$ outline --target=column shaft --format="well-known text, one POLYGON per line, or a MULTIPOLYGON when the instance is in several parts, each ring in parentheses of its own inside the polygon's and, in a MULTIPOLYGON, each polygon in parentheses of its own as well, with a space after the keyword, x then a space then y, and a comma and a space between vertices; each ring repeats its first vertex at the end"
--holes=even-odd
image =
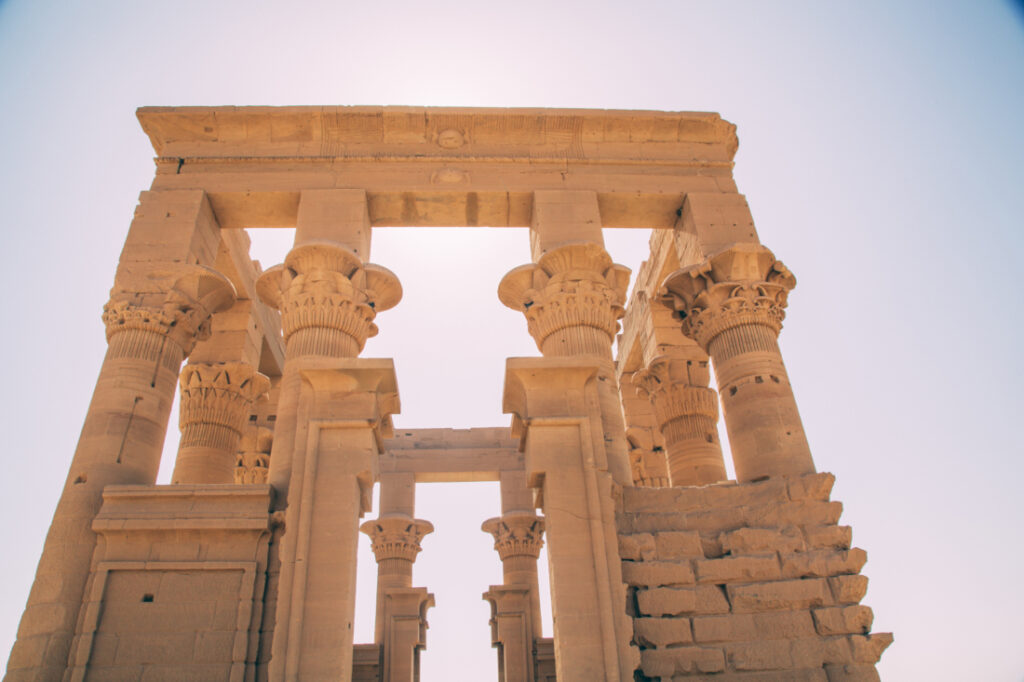
POLYGON ((713 362, 738 480, 742 482, 780 475, 796 475, 814 472, 814 465, 776 339, 782 326, 788 291, 795 287, 796 279, 765 247, 755 244, 736 244, 710 256, 705 263, 677 271, 666 280, 665 286, 669 299, 683 319, 682 330, 707 351, 713 362))

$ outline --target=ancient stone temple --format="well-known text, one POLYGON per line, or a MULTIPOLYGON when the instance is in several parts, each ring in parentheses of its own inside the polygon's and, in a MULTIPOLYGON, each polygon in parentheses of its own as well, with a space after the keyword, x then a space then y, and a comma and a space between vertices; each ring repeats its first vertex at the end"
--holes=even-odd
POLYGON ((102 316, 109 346, 11 654, 6 680, 415 681, 434 595, 413 583, 413 566, 432 523, 416 517, 416 485, 428 481, 499 481, 502 515, 483 522, 503 568, 503 582, 487 590, 498 679, 504 682, 678 680, 789 680, 835 682, 878 680, 875 664, 893 637, 870 632, 863 550, 851 548, 851 528, 840 525, 841 503, 830 500, 833 475, 816 472, 777 340, 795 277, 758 238, 748 206, 732 178, 736 128, 713 113, 374 107, 142 108, 137 115, 157 154, 154 184, 141 195, 102 316), (387 313, 403 296, 398 277, 370 259, 374 226, 505 226, 522 229, 524 264, 503 276, 496 299, 521 314, 540 356, 507 359, 502 398, 512 426, 458 431, 442 428, 392 433, 401 382, 391 359, 359 357, 367 337, 387 333, 387 313), (370 537, 378 568, 374 642, 353 642, 355 558, 360 531, 370 537), (602 227, 653 227, 650 257, 635 270, 613 262, 603 246, 602 227), (294 246, 282 263, 263 271, 249 258, 246 228, 293 227, 294 246), (155 485, 169 414, 179 395, 181 441, 170 485, 155 485), (541 638, 536 558, 547 544, 554 637, 541 638), (717 429, 722 417, 737 479, 728 481, 717 429), (376 490, 380 515, 366 519, 376 490))

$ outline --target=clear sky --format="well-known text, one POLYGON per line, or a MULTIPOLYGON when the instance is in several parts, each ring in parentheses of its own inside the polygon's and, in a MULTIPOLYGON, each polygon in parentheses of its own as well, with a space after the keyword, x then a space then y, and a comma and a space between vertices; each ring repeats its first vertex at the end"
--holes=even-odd
MULTIPOLYGON (((138 194, 151 182, 153 153, 133 114, 141 105, 358 104, 579 107, 716 111, 738 125, 737 182, 748 198, 762 239, 799 277, 780 342, 818 467, 838 475, 834 497, 843 501, 856 546, 866 548, 876 631, 896 632, 879 668, 886 680, 1024 680, 1020 612, 1024 609, 1022 480, 1022 225, 1024 137, 1024 12, 1010 2, 538 2, 197 2, 0 0, 0 248, 6 313, 0 343, 5 389, 0 395, 0 490, 8 515, 0 573, 0 660, 5 662, 105 349, 100 313, 138 194)), ((495 286, 505 272, 530 257, 525 231, 484 229, 445 231, 379 229, 371 259, 396 271, 406 288, 406 300, 377 319, 382 332, 363 355, 395 358, 403 404, 398 427, 506 425, 500 402, 504 357, 537 354, 521 317, 498 303, 495 286)), ((421 485, 418 513, 439 529, 425 540, 414 581, 436 593, 422 680, 497 680, 482 592, 500 580, 500 564, 478 523, 499 512, 495 486, 470 484, 448 489, 421 485)), ((361 548, 358 640, 371 640, 373 566, 366 543, 361 548)), ((644 231, 608 230, 609 251, 635 270, 647 251, 644 231)), ((268 266, 282 259, 288 240, 268 232, 254 237, 257 256, 268 266)), ((173 424, 164 463, 169 465, 176 441, 173 424)))

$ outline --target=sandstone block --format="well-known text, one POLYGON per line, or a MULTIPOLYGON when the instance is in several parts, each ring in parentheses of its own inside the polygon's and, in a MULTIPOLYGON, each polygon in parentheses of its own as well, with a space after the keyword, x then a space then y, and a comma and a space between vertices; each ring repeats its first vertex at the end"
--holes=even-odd
POLYGON ((815 631, 811 615, 808 611, 790 611, 777 613, 733 614, 693 617, 694 640, 698 642, 734 642, 798 638, 815 636, 815 631))
POLYGON ((863 634, 867 634, 870 630, 873 619, 873 612, 869 607, 860 605, 817 609, 812 612, 816 630, 820 635, 863 634))
POLYGON ((622 565, 622 576, 625 583, 632 586, 655 587, 673 585, 692 585, 694 581, 694 572, 688 563, 677 563, 661 561, 644 561, 640 562, 624 561, 622 565))
POLYGON ((700 558, 704 556, 700 534, 695 531, 658 532, 653 538, 657 549, 657 555, 659 559, 668 560, 695 558, 700 558))
POLYGON ((733 668, 738 671, 761 670, 780 670, 793 667, 789 643, 784 640, 777 640, 726 644, 725 649, 726 657, 733 668))
POLYGON ((821 526, 809 526, 804 528, 805 537, 809 548, 836 549, 849 549, 852 542, 852 529, 848 526, 825 525, 821 526))
POLYGON ((792 659, 794 667, 821 667, 825 664, 844 664, 852 661, 851 647, 845 637, 811 637, 792 640, 790 642, 792 659))
POLYGON ((833 599, 828 587, 828 583, 823 579, 809 579, 805 580, 791 580, 744 585, 727 585, 730 603, 736 613, 781 610, 796 610, 822 607, 833 604, 833 599))
POLYGON ((893 635, 890 633, 877 633, 869 635, 852 635, 849 637, 853 652, 853 656, 854 662, 861 663, 868 663, 872 664, 877 663, 885 649, 893 642, 893 635))
POLYGON ((685 618, 636 618, 634 622, 634 639, 640 646, 649 647, 664 647, 672 645, 689 644, 694 642, 689 619, 685 618))
POLYGON ((709 648, 695 647, 681 647, 669 649, 645 650, 641 652, 641 668, 646 676, 669 678, 678 673, 713 673, 725 670, 725 659, 722 650, 709 648))
POLYGON ((704 675, 693 675, 677 676, 672 678, 673 682, 778 682, 783 679, 787 682, 829 682, 824 669, 793 669, 784 671, 785 677, 781 679, 779 671, 755 672, 757 671, 704 675))
POLYGON ((713 585, 699 585, 696 589, 696 605, 694 611, 699 614, 714 614, 729 613, 730 607, 725 592, 721 587, 713 585))
POLYGON ((855 604, 860 602, 866 593, 868 585, 868 581, 867 577, 860 575, 842 575, 829 578, 828 581, 836 602, 840 604, 855 604))
POLYGON ((745 582, 765 580, 774 580, 780 578, 780 567, 777 554, 771 554, 753 555, 700 560, 696 561, 698 581, 719 583, 734 582, 745 582))
POLYGON ((781 555, 782 569, 782 578, 824 577, 848 574, 855 574, 860 571, 867 559, 866 551, 856 549, 837 551, 827 550, 820 550, 802 553, 788 554, 781 555))
POLYGON ((806 526, 835 525, 838 521, 842 512, 842 504, 838 502, 829 502, 806 500, 779 504, 754 506, 743 509, 743 519, 746 525, 754 527, 778 527, 791 525, 806 526))
POLYGON ((649 533, 640 533, 638 534, 620 534, 618 537, 619 554, 622 559, 635 560, 649 560, 653 559, 657 556, 654 536, 649 533))
POLYGON ((643 615, 658 617, 669 615, 670 616, 693 612, 697 605, 697 597, 695 589, 680 589, 663 587, 639 591, 637 595, 638 608, 643 615))
POLYGON ((835 475, 823 471, 822 473, 810 474, 790 479, 788 483, 789 496, 793 500, 811 500, 828 501, 835 481, 835 475))
POLYGON ((716 485, 703 488, 707 507, 716 508, 734 508, 746 506, 756 506, 787 502, 789 499, 786 481, 782 479, 769 479, 762 481, 742 484, 716 485))
POLYGON ((776 551, 781 552, 798 552, 806 549, 803 535, 797 526, 788 526, 781 529, 743 528, 722 534, 719 539, 723 550, 734 555, 776 551))
POLYGON ((849 663, 851 664, 839 664, 827 665, 825 668, 828 678, 828 682, 880 682, 880 677, 874 665, 849 663))

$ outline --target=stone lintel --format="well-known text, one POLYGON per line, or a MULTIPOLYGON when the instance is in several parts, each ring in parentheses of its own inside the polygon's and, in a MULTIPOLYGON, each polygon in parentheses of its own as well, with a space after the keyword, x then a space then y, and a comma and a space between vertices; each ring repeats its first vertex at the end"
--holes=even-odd
POLYGON ((377 226, 530 226, 534 190, 583 190, 596 193, 604 226, 673 228, 687 192, 736 193, 731 164, 737 145, 735 127, 714 113, 588 110, 379 107, 148 107, 138 110, 138 118, 159 156, 153 189, 200 189, 206 192, 221 227, 295 227, 301 190, 348 188, 366 191, 370 224, 377 226))
POLYGON ((417 483, 436 482, 470 482, 499 481, 502 472, 523 471, 523 455, 519 452, 517 439, 513 438, 508 426, 470 429, 426 429, 398 430, 394 437, 384 441, 384 450, 379 458, 380 473, 412 473, 417 483))

